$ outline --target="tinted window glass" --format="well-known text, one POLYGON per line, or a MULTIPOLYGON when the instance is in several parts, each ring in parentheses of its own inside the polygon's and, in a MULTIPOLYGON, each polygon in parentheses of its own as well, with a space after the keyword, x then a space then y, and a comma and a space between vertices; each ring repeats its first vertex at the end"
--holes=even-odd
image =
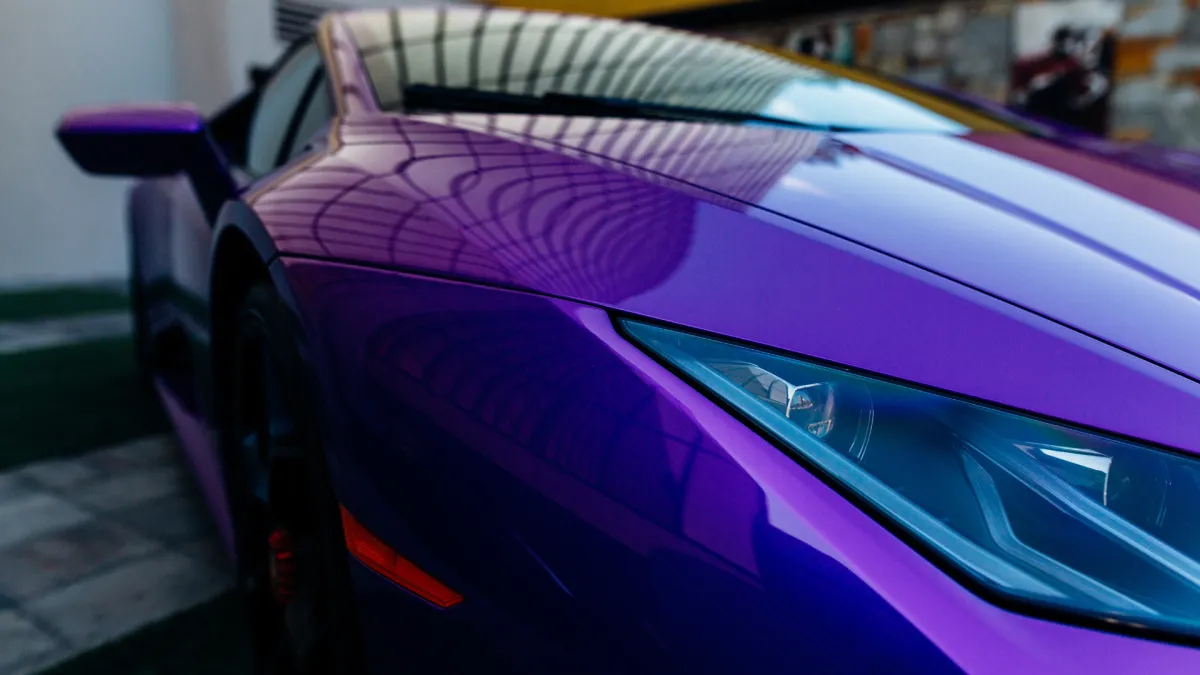
POLYGON ((302 47, 287 60, 264 88, 250 132, 248 155, 246 169, 253 174, 259 175, 269 172, 277 166, 282 146, 287 140, 286 136, 291 122, 312 79, 321 65, 319 53, 312 42, 302 47))
POLYGON ((964 124, 904 96, 741 43, 643 24, 591 17, 465 8, 428 8, 352 13, 346 18, 381 107, 388 110, 403 110, 402 90, 412 84, 538 96, 551 92, 579 96, 630 99, 652 104, 705 108, 725 113, 764 115, 807 124, 959 133, 968 130, 964 124))
POLYGON ((289 161, 302 152, 319 129, 334 116, 335 110, 329 87, 329 82, 322 72, 310 99, 306 101, 304 110, 296 128, 296 132, 286 156, 289 161))

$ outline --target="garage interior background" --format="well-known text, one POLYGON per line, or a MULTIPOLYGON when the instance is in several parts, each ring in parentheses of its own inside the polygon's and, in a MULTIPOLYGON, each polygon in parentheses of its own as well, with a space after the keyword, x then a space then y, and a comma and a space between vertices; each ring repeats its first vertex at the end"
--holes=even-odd
POLYGON ((1110 41, 1106 74, 1112 81, 1109 109, 1109 135, 1122 140, 1148 141, 1181 148, 1200 148, 1200 0, 1085 0, 1041 1, 990 0, 983 2, 948 2, 939 6, 841 13, 821 17, 797 16, 790 20, 752 21, 718 30, 730 36, 766 42, 795 49, 804 41, 824 34, 833 37, 831 58, 848 64, 864 66, 933 86, 943 87, 1005 103, 1011 96, 1010 82, 1014 65, 1036 59, 1049 49, 1052 34, 1060 27, 1073 29, 1095 43, 1110 41))
MULTIPOLYGON (((249 66, 271 62, 289 34, 320 8, 430 3, 423 0, 7 0, 0 7, 0 58, 12 65, 0 84, 0 130, 8 145, 0 161, 0 196, 5 220, 0 225, 0 289, 123 278, 127 266, 123 215, 126 181, 89 179, 75 169, 55 143, 51 132, 60 115, 71 106, 130 100, 188 99, 209 112, 246 85, 249 66)), ((494 0, 492 4, 641 18, 800 51, 822 42, 824 57, 1003 102, 1011 98, 1013 66, 1044 53, 1055 30, 1066 25, 1094 42, 1107 41, 1111 87, 1105 103, 1111 137, 1200 149, 1200 0, 951 0, 940 2, 861 0, 794 2, 771 0, 494 0)))

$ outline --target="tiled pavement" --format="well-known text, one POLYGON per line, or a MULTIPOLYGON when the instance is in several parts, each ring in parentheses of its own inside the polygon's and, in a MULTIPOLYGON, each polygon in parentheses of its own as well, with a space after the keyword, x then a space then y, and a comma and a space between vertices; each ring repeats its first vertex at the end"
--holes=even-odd
POLYGON ((169 437, 155 437, 70 459, 34 464, 0 475, 0 675, 30 674, 211 598, 231 585, 231 574, 218 539, 185 466, 183 454, 169 437))

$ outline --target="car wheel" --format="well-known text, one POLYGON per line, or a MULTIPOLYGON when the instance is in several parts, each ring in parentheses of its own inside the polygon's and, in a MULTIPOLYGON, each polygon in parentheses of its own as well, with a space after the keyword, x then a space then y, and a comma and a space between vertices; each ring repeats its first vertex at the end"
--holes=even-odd
POLYGON ((233 343, 231 390, 224 393, 231 406, 226 421, 227 472, 237 535, 239 585, 249 612, 257 672, 277 674, 353 673, 361 671, 360 647, 340 517, 315 423, 315 408, 286 308, 273 288, 261 284, 253 288, 240 306, 233 343))

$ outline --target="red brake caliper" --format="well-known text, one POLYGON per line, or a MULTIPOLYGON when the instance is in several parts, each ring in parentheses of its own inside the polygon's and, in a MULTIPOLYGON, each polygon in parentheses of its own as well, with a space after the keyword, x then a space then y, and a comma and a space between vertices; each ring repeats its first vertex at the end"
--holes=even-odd
POLYGON ((270 552, 270 579, 272 591, 275 600, 281 604, 287 604, 296 593, 297 576, 296 561, 290 534, 284 528, 277 528, 268 536, 268 544, 270 552))

